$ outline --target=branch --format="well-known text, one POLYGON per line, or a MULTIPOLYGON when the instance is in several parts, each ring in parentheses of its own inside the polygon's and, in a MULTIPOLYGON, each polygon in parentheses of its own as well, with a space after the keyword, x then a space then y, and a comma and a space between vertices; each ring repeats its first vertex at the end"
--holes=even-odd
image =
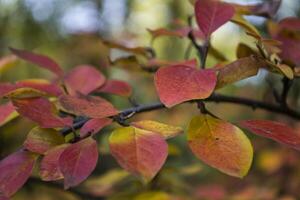
MULTIPOLYGON (((281 105, 276 105, 264 102, 246 98, 241 97, 237 97, 219 94, 214 94, 209 97, 209 98, 202 100, 206 102, 224 103, 228 103, 242 105, 250 107, 253 109, 260 109, 284 115, 290 117, 294 119, 300 120, 300 112, 291 109, 286 107, 282 107, 281 105)), ((126 119, 130 118, 136 114, 139 113, 156 110, 165 108, 165 107, 162 103, 158 102, 157 103, 153 103, 148 105, 140 105, 136 107, 129 108, 122 111, 117 115, 116 116, 126 120, 126 119)), ((85 118, 75 123, 74 122, 73 128, 66 128, 62 129, 61 134, 66 135, 72 132, 72 130, 81 128, 88 120, 88 118, 85 118)), ((191 100, 193 101, 188 101, 191 102, 195 102, 198 100, 191 100)))

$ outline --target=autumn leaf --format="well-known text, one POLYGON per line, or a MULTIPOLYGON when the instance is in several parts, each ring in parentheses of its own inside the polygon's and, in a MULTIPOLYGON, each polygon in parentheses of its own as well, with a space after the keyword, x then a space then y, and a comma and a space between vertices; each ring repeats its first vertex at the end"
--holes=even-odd
POLYGON ((136 175, 141 176, 147 181, 151 180, 157 173, 163 165, 167 157, 167 144, 164 139, 160 134, 154 132, 143 130, 138 128, 130 127, 122 127, 114 130, 110 136, 109 139, 110 150, 112 155, 124 169, 136 175))
POLYGON ((91 119, 86 122, 80 130, 80 137, 83 138, 84 138, 90 135, 94 135, 98 132, 103 128, 106 126, 110 125, 112 123, 112 119, 108 118, 105 118, 101 119, 91 119))
POLYGON ((250 23, 244 18, 241 15, 237 14, 236 14, 232 17, 231 22, 232 22, 236 24, 246 30, 246 32, 250 33, 251 35, 257 39, 260 39, 261 37, 259 32, 256 28, 255 26, 254 26, 250 23))
POLYGON ((37 157, 33 154, 27 151, 25 151, 21 150, 12 154, 0 161, 0 193, 4 194, 7 198, 11 196, 24 185, 27 180, 30 176, 35 162, 37 157))
POLYGON ((34 127, 28 134, 26 139, 24 143, 24 147, 28 150, 35 153, 43 154, 50 149, 65 142, 64 137, 57 131, 53 129, 45 129, 38 127, 34 127))
POLYGON ((1 74, 8 69, 16 65, 17 61, 17 57, 14 55, 10 55, 2 57, 0 59, 0 72, 1 74))
POLYGON ((97 89, 97 92, 101 92, 106 93, 113 94, 126 97, 130 96, 132 92, 132 88, 131 87, 127 82, 118 80, 107 80, 104 85, 97 89))
POLYGON ((28 98, 44 96, 58 96, 62 94, 62 92, 61 88, 57 85, 49 82, 49 81, 42 79, 25 79, 27 80, 22 80, 15 83, 17 84, 5 83, 0 83, 0 97, 4 96, 8 98, 28 98))
POLYGON ((132 126, 141 129, 153 132, 158 133, 166 139, 168 139, 176 136, 182 133, 183 133, 183 129, 181 127, 169 125, 154 121, 148 120, 143 120, 141 121, 132 122, 131 125, 132 126))
POLYGON ((98 160, 98 150, 96 141, 90 137, 82 140, 67 147, 61 154, 59 160, 59 168, 62 173, 64 177, 64 185, 65 189, 76 186, 86 179, 92 172, 95 168, 98 160))
POLYGON ((100 97, 92 96, 87 97, 83 96, 78 97, 66 95, 62 95, 59 99, 59 101, 61 105, 66 111, 77 115, 81 115, 92 118, 103 118, 112 116, 117 114, 118 112, 113 106, 111 103, 104 99, 100 97))
POLYGON ((30 52, 29 51, 12 48, 10 48, 11 52, 20 58, 27 61, 40 66, 52 72, 58 76, 61 77, 63 74, 64 73, 60 66, 53 60, 52 59, 48 57, 43 55, 30 52))
POLYGON ((225 121, 211 117, 210 115, 201 115, 193 118, 190 123, 188 129, 188 140, 189 146, 194 154, 200 159, 209 165, 229 175, 237 177, 244 177, 247 173, 250 167, 252 162, 253 152, 252 146, 249 140, 243 132, 237 127, 225 121))
POLYGON ((0 126, 4 125, 5 124, 18 116, 18 113, 16 112, 14 107, 12 103, 11 102, 7 102, 7 103, 0 105, 0 126))
POLYGON ((247 57, 241 58, 217 70, 218 72, 218 79, 216 88, 220 88, 232 83, 236 82, 255 75, 257 74, 259 69, 267 66, 266 62, 254 56, 251 56, 247 57))
POLYGON ((239 123, 241 126, 247 129, 256 134, 264 137, 269 138, 278 142, 289 146, 298 150, 300 150, 300 137, 299 133, 295 132, 294 129, 283 123, 274 121, 266 120, 244 120, 239 123))
POLYGON ((249 57, 253 55, 257 55, 257 52, 252 49, 252 48, 247 45, 243 43, 239 43, 236 51, 237 58, 240 58, 249 57))
POLYGON ((13 104, 20 115, 25 117, 39 124, 41 128, 56 128, 60 127, 71 126, 73 121, 70 117, 65 118, 61 118, 57 116, 57 112, 56 108, 53 103, 52 103, 47 99, 39 97, 40 98, 21 99, 17 99, 13 100, 13 104))
POLYGON ((104 84, 106 79, 104 75, 94 67, 89 65, 80 65, 82 66, 78 66, 73 69, 65 76, 64 81, 65 84, 67 88, 68 93, 73 96, 77 95, 78 92, 84 95, 87 95, 95 90, 104 84))
POLYGON ((160 99, 163 104, 168 107, 171 107, 182 102, 195 99, 204 99, 210 96, 215 88, 216 82, 216 73, 212 70, 198 70, 194 68, 187 66, 181 65, 172 66, 161 68, 157 71, 154 78, 155 82, 156 89, 158 93, 160 99))
POLYGON ((41 161, 40 165, 40 169, 39 173, 42 180, 45 181, 53 181, 63 179, 63 175, 60 170, 59 167, 59 160, 60 156, 68 146, 72 145, 70 144, 61 144, 63 145, 56 146, 48 150, 45 154, 41 161))
POLYGON ((234 7, 227 3, 216 0, 197 0, 195 4, 195 11, 196 21, 199 27, 203 33, 206 39, 208 39, 211 34, 224 24, 230 20, 233 16, 235 12, 234 7))

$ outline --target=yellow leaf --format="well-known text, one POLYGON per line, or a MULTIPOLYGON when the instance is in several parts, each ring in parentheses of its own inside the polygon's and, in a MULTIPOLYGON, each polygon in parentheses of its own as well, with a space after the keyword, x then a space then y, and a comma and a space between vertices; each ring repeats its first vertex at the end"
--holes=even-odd
POLYGON ((183 132, 183 130, 181 127, 169 125, 154 121, 148 120, 142 120, 144 121, 132 122, 131 125, 133 126, 137 128, 138 128, 153 132, 158 133, 164 137, 166 139, 168 139, 174 137, 183 132))
POLYGON ((252 162, 253 155, 253 151, 252 146, 249 140, 243 132, 237 127, 225 121, 211 117, 210 115, 201 115, 193 118, 190 123, 188 129, 188 139, 189 145, 194 154, 200 159, 204 162, 213 167, 221 171, 226 174, 237 177, 243 177, 247 174, 252 162))
POLYGON ((164 192, 158 192, 152 191, 154 192, 145 192, 138 195, 133 199, 135 200, 171 200, 171 196, 164 192))
POLYGON ((235 14, 233 18, 231 19, 231 23, 232 22, 238 25, 246 30, 246 32, 251 33, 249 34, 257 39, 260 39, 261 38, 260 34, 256 28, 250 23, 240 15, 239 14, 235 14))

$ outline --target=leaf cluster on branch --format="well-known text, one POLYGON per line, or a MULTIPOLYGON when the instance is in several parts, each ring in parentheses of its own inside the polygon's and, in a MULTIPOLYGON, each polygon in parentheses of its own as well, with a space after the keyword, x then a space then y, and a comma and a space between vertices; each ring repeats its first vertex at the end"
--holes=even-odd
MULTIPOLYGON (((31 175, 34 165, 39 163, 39 175, 43 181, 52 181, 63 180, 65 189, 78 185, 88 177, 96 167, 99 155, 97 143, 94 137, 101 129, 115 122, 123 126, 111 132, 108 143, 112 155, 125 170, 142 178, 146 182, 151 181, 163 166, 168 156, 168 148, 167 139, 183 134, 184 130, 179 127, 151 120, 136 121, 128 123, 128 119, 139 113, 160 109, 168 109, 183 103, 195 103, 201 113, 197 116, 192 116, 186 132, 188 145, 197 158, 226 174, 236 177, 244 177, 250 169, 253 156, 253 150, 251 142, 240 128, 245 128, 254 133, 281 143, 296 149, 300 149, 300 138, 294 130, 283 123, 274 121, 253 119, 238 122, 236 125, 218 117, 206 108, 206 104, 210 102, 239 104, 280 114, 299 120, 300 112, 289 107, 287 103, 288 93, 294 79, 300 75, 300 40, 298 36, 300 29, 300 20, 296 18, 287 18, 277 22, 271 20, 282 1, 267 1, 262 4, 248 6, 222 2, 217 0, 197 0, 191 1, 194 8, 194 15, 190 17, 187 24, 177 23, 178 28, 174 30, 162 28, 149 31, 153 38, 152 43, 157 37, 167 36, 178 37, 189 40, 191 45, 198 51, 200 66, 195 59, 176 62, 155 59, 155 50, 148 47, 131 48, 111 41, 102 42, 110 48, 117 48, 135 55, 110 61, 111 65, 126 66, 138 66, 140 70, 144 70, 154 74, 153 80, 160 102, 146 105, 134 105, 130 108, 120 111, 109 101, 101 97, 102 92, 130 98, 132 91, 131 85, 123 81, 108 79, 95 67, 88 65, 75 66, 70 72, 64 72, 60 65, 47 56, 10 47, 11 52, 19 58, 51 71, 56 76, 54 80, 34 79, 22 80, 15 83, 0 83, 0 98, 7 98, 7 103, 0 105, 0 126, 19 116, 27 118, 38 124, 28 134, 21 149, 4 158, 0 163, 0 193, 4 199, 10 197, 21 188, 31 175), (252 99, 218 94, 216 90, 257 74, 260 69, 279 74, 283 79, 283 91, 275 96, 277 105, 252 99), (228 21, 234 23, 242 28, 248 35, 256 41, 256 50, 244 44, 238 46, 238 59, 229 63, 220 50, 213 47, 210 42, 213 33, 228 21), (270 38, 263 37, 257 29, 245 19, 244 15, 266 16, 270 38), (207 68, 206 59, 209 54, 220 61, 220 64, 207 68), (146 62, 141 62, 136 55, 143 57, 146 62), (195 18, 196 26, 192 25, 195 18)), ((0 60, 0 67, 15 62, 16 57, 10 55, 0 60)))

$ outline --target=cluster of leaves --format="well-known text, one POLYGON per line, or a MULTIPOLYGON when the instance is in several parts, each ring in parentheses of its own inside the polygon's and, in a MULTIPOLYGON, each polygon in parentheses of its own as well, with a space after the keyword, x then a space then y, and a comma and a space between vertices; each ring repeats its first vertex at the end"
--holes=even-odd
MULTIPOLYGON (((99 130, 115 121, 125 126, 114 130, 109 137, 109 144, 112 155, 124 169, 149 181, 156 175, 166 161, 168 150, 167 140, 184 132, 182 128, 150 120, 138 121, 127 124, 123 122, 139 111, 135 108, 128 114, 117 110, 110 102, 99 96, 99 93, 108 93, 128 97, 133 93, 129 84, 118 80, 107 80, 105 76, 93 66, 85 65, 77 66, 67 73, 54 61, 46 56, 11 48, 13 55, 0 60, 0 69, 6 67, 16 60, 15 56, 53 72, 56 77, 52 81, 38 79, 22 80, 15 83, 0 83, 0 96, 9 100, 0 106, 0 126, 20 115, 38 124, 28 134, 22 148, 4 159, 0 163, 0 199, 8 199, 26 182, 39 158, 39 170, 41 179, 45 181, 53 181, 64 179, 65 189, 78 185, 88 177, 96 167, 98 159, 98 148, 94 136, 99 130), (80 127, 75 127, 78 120, 84 121, 80 127), (80 128, 79 133, 74 130, 80 128)), ((179 28, 175 30, 159 29, 149 31, 154 39, 163 36, 172 36, 190 39, 192 43, 198 51, 202 69, 197 68, 197 63, 195 59, 176 63, 155 59, 152 49, 140 47, 131 48, 109 41, 104 43, 111 48, 116 48, 135 54, 129 58, 121 58, 110 63, 114 65, 130 65, 134 63, 148 71, 155 72, 154 83, 161 103, 168 108, 186 102, 196 102, 202 114, 193 117, 188 126, 187 133, 188 145, 197 158, 228 175, 236 177, 245 177, 252 163, 253 153, 251 142, 239 127, 233 124, 217 117, 205 108, 204 100, 210 97, 217 89, 257 74, 261 68, 281 75, 288 81, 300 75, 299 35, 300 27, 300 20, 295 18, 284 19, 278 23, 268 20, 270 38, 262 37, 258 30, 245 19, 243 15, 256 15, 268 18, 275 15, 281 1, 272 1, 252 6, 245 6, 227 3, 216 0, 191 1, 195 9, 196 28, 191 25, 178 24, 179 28), (229 21, 243 28, 248 35, 255 40, 257 49, 253 49, 243 43, 238 46, 238 59, 229 63, 220 52, 211 46, 210 41, 212 33, 229 21), (221 60, 217 65, 207 69, 205 62, 208 53, 221 60), (136 55, 144 57, 147 61, 142 64, 136 55), (200 40, 202 45, 197 44, 200 40)), ((283 123, 265 120, 245 120, 237 123, 254 133, 274 140, 300 150, 300 139, 296 132, 283 123)), ((279 99, 279 105, 289 110, 284 99, 279 99)))

